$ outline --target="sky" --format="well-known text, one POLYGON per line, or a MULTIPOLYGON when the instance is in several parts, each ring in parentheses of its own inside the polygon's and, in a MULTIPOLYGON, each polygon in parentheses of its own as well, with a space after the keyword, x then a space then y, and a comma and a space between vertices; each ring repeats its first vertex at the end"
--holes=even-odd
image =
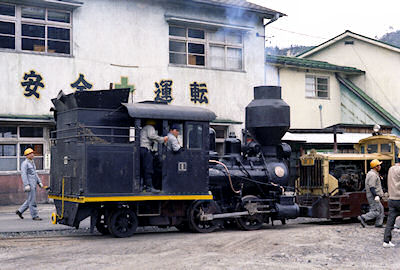
POLYGON ((336 0, 332 1, 320 0, 246 0, 288 15, 266 26, 266 46, 278 46, 279 48, 290 47, 290 45, 298 45, 315 46, 340 34, 348 30, 372 38, 379 38, 386 33, 393 31, 400 30, 400 0, 336 0))

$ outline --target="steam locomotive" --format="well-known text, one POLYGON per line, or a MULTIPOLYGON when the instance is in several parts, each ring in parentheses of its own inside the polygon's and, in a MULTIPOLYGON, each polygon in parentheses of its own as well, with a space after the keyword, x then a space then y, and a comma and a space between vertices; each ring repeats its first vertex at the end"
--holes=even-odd
POLYGON ((290 147, 280 141, 290 124, 289 106, 282 100, 280 87, 262 86, 254 88, 254 99, 246 108, 246 129, 245 144, 233 136, 225 140, 225 154, 219 158, 215 152, 215 133, 210 127, 210 122, 216 118, 214 113, 204 108, 177 106, 151 102, 127 103, 130 89, 122 89, 80 92, 65 95, 61 92, 53 101, 57 128, 52 134, 51 159, 51 183, 49 197, 54 200, 56 211, 52 216, 52 222, 77 227, 82 220, 90 217, 92 233, 95 227, 102 234, 111 234, 116 237, 127 237, 134 234, 138 226, 174 226, 180 230, 204 233, 229 225, 235 225, 245 230, 259 229, 263 224, 276 220, 285 221, 299 216, 300 210, 295 201, 295 196, 285 190, 289 179, 288 161, 291 151, 290 147), (165 136, 172 124, 180 125, 182 132, 181 140, 182 148, 177 152, 167 150, 164 144, 159 144, 154 155, 155 171, 152 184, 162 192, 145 192, 141 175, 140 144, 140 133, 146 120, 155 120, 159 135, 165 136))

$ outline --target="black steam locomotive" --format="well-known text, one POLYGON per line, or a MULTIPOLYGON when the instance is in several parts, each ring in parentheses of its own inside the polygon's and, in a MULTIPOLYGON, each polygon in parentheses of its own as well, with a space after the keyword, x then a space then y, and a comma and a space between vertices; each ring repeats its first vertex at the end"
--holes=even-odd
POLYGON ((51 159, 51 191, 48 197, 53 199, 57 210, 52 216, 52 222, 77 227, 83 219, 90 217, 92 232, 95 226, 99 232, 119 237, 131 236, 138 226, 174 226, 182 231, 211 232, 219 227, 235 224, 246 231, 260 228, 262 224, 279 220, 284 223, 286 219, 296 218, 300 212, 294 196, 284 191, 289 179, 288 160, 291 150, 289 146, 281 142, 281 138, 290 126, 289 107, 282 99, 279 87, 259 86, 254 89, 255 98, 246 108, 246 144, 233 137, 226 139, 224 156, 218 157, 215 152, 215 134, 208 124, 217 116, 205 108, 177 106, 150 102, 128 103, 129 89, 77 92, 66 96, 61 92, 53 102, 57 129, 52 136, 51 159), (180 126, 182 131, 180 140, 182 148, 177 152, 167 150, 164 144, 159 144, 154 154, 154 166, 153 185, 162 192, 145 192, 140 170, 140 132, 146 120, 154 120, 159 134, 165 136, 172 124, 180 126))

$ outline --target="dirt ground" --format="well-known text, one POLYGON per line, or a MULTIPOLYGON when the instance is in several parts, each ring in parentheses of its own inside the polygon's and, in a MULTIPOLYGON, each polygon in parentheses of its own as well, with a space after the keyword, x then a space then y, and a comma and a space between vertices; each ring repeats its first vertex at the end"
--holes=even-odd
POLYGON ((150 227, 146 227, 130 238, 119 239, 97 234, 92 235, 85 229, 69 231, 50 231, 38 233, 12 234, 0 234, 0 269, 69 269, 400 269, 400 233, 394 231, 393 242, 399 245, 394 248, 386 249, 382 248, 383 229, 372 226, 364 229, 357 223, 310 222, 309 220, 294 220, 285 225, 265 225, 262 230, 254 231, 222 230, 208 234, 182 233, 173 229, 161 230, 150 227))

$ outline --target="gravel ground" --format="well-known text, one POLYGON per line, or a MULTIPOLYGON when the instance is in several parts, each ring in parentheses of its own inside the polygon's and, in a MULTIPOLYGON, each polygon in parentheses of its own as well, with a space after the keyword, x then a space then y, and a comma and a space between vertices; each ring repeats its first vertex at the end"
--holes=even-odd
POLYGON ((62 269, 400 269, 400 233, 394 231, 393 242, 399 245, 394 248, 386 249, 382 248, 383 228, 368 227, 364 229, 357 223, 344 223, 340 224, 323 221, 312 221, 305 219, 297 219, 285 225, 265 225, 262 230, 254 231, 223 230, 208 234, 183 233, 172 229, 140 228, 137 234, 130 238, 119 239, 100 235, 96 233, 92 235, 85 229, 0 234, 0 255, 1 269, 52 269, 56 267, 62 269))

